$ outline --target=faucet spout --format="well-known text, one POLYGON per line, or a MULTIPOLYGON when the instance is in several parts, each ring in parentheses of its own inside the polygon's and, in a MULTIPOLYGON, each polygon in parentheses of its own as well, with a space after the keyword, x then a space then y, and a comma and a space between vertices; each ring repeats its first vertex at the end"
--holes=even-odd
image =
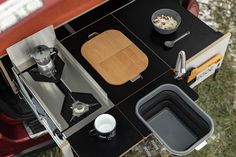
POLYGON ((175 75, 175 79, 179 79, 183 76, 182 75, 186 73, 186 57, 185 50, 184 52, 183 50, 179 52, 178 57, 176 63, 176 65, 174 71, 175 75))

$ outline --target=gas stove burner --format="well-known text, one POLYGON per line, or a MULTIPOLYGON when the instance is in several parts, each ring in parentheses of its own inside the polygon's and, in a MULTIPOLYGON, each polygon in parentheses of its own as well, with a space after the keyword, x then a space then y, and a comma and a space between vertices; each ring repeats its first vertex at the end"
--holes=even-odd
POLYGON ((31 76, 35 81, 44 82, 53 82, 55 83, 59 81, 61 77, 64 67, 64 63, 61 59, 61 58, 57 56, 54 61, 55 67, 56 68, 52 69, 51 73, 51 77, 46 76, 41 74, 36 65, 28 71, 31 76))
POLYGON ((98 102, 93 96, 92 94, 86 93, 77 93, 73 92, 66 96, 64 101, 62 109, 61 114, 68 124, 73 125, 77 123, 100 108, 102 106, 98 102))
POLYGON ((75 100, 71 94, 70 95, 71 99, 74 101, 71 107, 70 107, 72 110, 72 117, 70 121, 70 122, 74 120, 73 119, 76 117, 79 117, 90 110, 90 108, 91 108, 95 106, 100 104, 98 103, 93 103, 89 104, 82 102, 78 100, 75 100))

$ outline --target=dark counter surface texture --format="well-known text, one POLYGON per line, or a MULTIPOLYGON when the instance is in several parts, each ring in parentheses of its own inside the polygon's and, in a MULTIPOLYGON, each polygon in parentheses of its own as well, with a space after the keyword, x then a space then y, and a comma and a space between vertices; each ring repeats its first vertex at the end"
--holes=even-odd
POLYGON ((117 125, 116 128, 116 134, 115 138, 110 141, 102 141, 96 138, 89 135, 89 131, 94 128, 93 127, 94 122, 92 122, 79 131, 68 138, 68 140, 70 143, 73 149, 79 156, 84 157, 116 157, 122 154, 142 139, 142 137, 139 133, 132 125, 124 116, 121 112, 114 107, 106 113, 113 115, 116 120, 117 125))
POLYGON ((105 91, 108 95, 108 97, 112 100, 115 105, 151 81, 159 77, 164 73, 169 70, 170 67, 165 63, 155 54, 151 51, 144 45, 124 27, 112 15, 108 15, 102 19, 82 30, 62 41, 62 43, 73 56, 85 69, 95 80, 105 91), (115 29, 121 31, 125 35, 136 45, 146 54, 149 60, 149 64, 146 70, 141 73, 143 79, 139 79, 133 83, 130 81, 124 84, 116 86, 108 84, 96 71, 86 60, 81 54, 81 48, 84 43, 89 40, 88 37, 91 33, 96 32, 101 33, 110 29, 115 29))
POLYGON ((138 101, 153 90, 157 88, 161 85, 166 84, 173 84, 181 88, 192 100, 196 101, 198 98, 198 94, 195 92, 182 81, 178 81, 174 79, 174 75, 172 71, 171 70, 169 71, 159 78, 155 80, 139 91, 125 100, 119 104, 118 103, 118 107, 123 114, 127 117, 137 129, 138 130, 139 130, 143 137, 144 137, 148 136, 151 132, 147 129, 145 125, 140 121, 136 115, 135 111, 135 107, 138 101))
POLYGON ((93 128, 94 121, 90 123, 79 131, 68 138, 68 140, 72 147, 75 152, 82 157, 94 157, 98 156, 109 157, 116 157, 122 154, 129 149, 134 145, 145 137, 146 137, 151 133, 146 127, 138 118, 136 115, 135 110, 136 103, 143 97, 159 86, 163 84, 168 83, 174 84, 181 88, 190 97, 194 100, 198 100, 198 95, 189 87, 182 81, 176 81, 173 76, 173 72, 170 70, 164 74, 164 75, 150 83, 135 94, 131 96, 107 112, 108 113, 114 116, 117 122, 117 135, 112 141, 106 142, 100 140, 96 138, 89 135, 89 131, 93 128))
MULTIPOLYGON (((81 29, 94 22, 110 13, 131 2, 131 0, 108 0, 108 1, 101 5, 95 8, 84 14, 80 15, 71 21, 70 21, 66 24, 68 25, 75 31, 77 31, 81 29)), ((63 25, 55 30, 56 35, 58 40, 62 40, 67 37, 71 35, 69 31, 67 30, 65 25, 63 25)))
POLYGON ((213 30, 199 19, 190 13, 184 8, 179 4, 177 0, 150 0, 146 1, 142 0, 136 0, 136 1, 116 12, 113 15, 117 18, 130 30, 158 55, 161 58, 173 68, 175 65, 178 52, 182 50, 186 51, 186 58, 188 59, 190 58, 205 48, 213 42, 220 38, 222 34, 213 30), (151 16, 157 9, 167 8, 172 9, 178 12, 182 18, 182 21, 179 27, 175 33, 168 35, 161 35, 155 31, 151 22, 151 16), (188 31, 192 32, 190 34, 175 44, 175 46, 171 49, 165 48, 163 44, 165 40, 173 40, 177 38, 183 34, 188 31))
POLYGON ((107 157, 116 157, 122 154, 151 133, 143 123, 137 118, 135 111, 135 104, 143 97, 159 86, 168 83, 174 84, 181 88, 194 101, 198 99, 198 94, 196 93, 182 81, 178 81, 174 79, 174 74, 172 70, 176 62, 178 51, 185 50, 188 59, 192 57, 222 36, 222 34, 213 30, 178 4, 176 0, 136 0, 125 7, 117 11, 107 15, 102 14, 101 9, 105 6, 100 6, 99 8, 87 13, 73 21, 69 23, 77 32, 69 36, 67 32, 62 28, 57 31, 59 34, 64 32, 64 36, 60 36, 61 42, 74 57, 106 92, 111 100, 116 106, 107 112, 113 115, 117 121, 117 135, 114 140, 107 142, 106 143, 88 135, 89 130, 93 128, 93 122, 92 122, 68 138, 73 150, 82 157, 94 157, 98 156, 107 157), (133 83, 129 82, 119 86, 114 86, 107 83, 92 67, 83 57, 80 50, 82 46, 88 40, 88 35, 94 32, 101 33, 109 29, 115 29, 120 31, 124 34, 146 54, 149 59, 149 67, 142 73, 143 79, 140 79, 133 83), (177 32, 170 35, 161 35, 154 31, 151 21, 151 17, 152 13, 161 8, 170 8, 179 12, 182 18, 182 22, 177 32), (191 34, 177 43, 174 48, 168 49, 163 46, 163 41, 175 39, 187 31, 191 31, 191 34), (93 20, 94 23, 82 28, 85 24, 77 27, 77 23, 85 21, 88 17, 94 15, 98 18, 93 20))

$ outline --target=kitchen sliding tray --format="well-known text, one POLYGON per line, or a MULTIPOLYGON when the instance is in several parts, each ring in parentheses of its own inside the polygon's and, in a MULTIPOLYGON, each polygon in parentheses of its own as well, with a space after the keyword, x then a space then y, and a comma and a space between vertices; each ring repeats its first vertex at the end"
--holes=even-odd
POLYGON ((120 85, 125 83, 130 80, 134 79, 138 76, 147 68, 148 64, 148 59, 146 55, 131 41, 127 38, 124 34, 117 30, 108 30, 100 34, 99 34, 88 41, 82 46, 81 51, 82 55, 92 66, 109 84, 116 85, 120 85))

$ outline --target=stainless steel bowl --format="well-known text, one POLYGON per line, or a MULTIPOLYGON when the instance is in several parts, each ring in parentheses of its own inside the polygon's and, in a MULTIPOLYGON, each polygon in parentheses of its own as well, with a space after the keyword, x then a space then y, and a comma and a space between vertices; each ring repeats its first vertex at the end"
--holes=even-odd
POLYGON ((158 33, 166 35, 169 34, 174 33, 178 28, 181 23, 181 17, 178 12, 175 11, 171 9, 160 9, 156 11, 152 14, 151 19, 151 21, 154 27, 154 28, 158 33), (173 29, 162 29, 158 27, 154 24, 154 20, 155 20, 157 16, 162 16, 162 15, 166 16, 170 16, 171 17, 175 20, 177 21, 177 26, 173 29))

